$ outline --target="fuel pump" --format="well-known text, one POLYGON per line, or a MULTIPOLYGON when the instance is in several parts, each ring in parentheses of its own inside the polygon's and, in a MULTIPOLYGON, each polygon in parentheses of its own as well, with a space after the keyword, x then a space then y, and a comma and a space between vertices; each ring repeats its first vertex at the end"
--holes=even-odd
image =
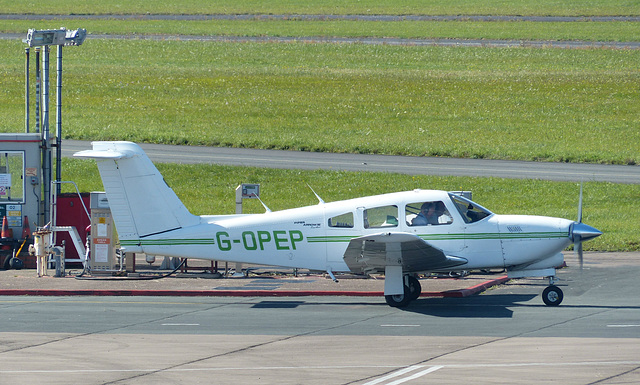
POLYGON ((114 244, 114 226, 113 219, 107 198, 105 192, 92 192, 90 196, 91 218, 90 266, 92 273, 103 272, 112 272, 116 270, 116 258, 114 244))

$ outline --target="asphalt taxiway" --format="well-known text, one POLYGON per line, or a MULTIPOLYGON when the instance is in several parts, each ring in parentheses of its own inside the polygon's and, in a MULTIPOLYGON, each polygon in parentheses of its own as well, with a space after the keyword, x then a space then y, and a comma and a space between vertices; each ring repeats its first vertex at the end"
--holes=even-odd
MULTIPOLYGON (((589 181, 634 184, 640 184, 640 167, 633 165, 612 165, 577 163, 564 163, 450 158, 331 153, 198 146, 183 146, 142 143, 140 145, 153 162, 193 164, 214 164, 261 167, 268 164, 271 168, 312 170, 319 169, 354 171, 387 172, 416 175, 465 176, 489 176, 505 178, 584 182, 589 181)), ((90 141, 64 140, 62 146, 62 156, 71 157, 75 152, 91 149, 90 141)))
POLYGON ((507 383, 619 384, 640 382, 640 255, 636 253, 587 253, 585 267, 581 272, 571 254, 567 255, 568 267, 558 273, 565 296, 563 304, 555 308, 544 306, 538 294, 547 283, 541 280, 513 280, 485 291, 481 294, 460 298, 421 297, 405 309, 389 308, 380 297, 320 296, 288 297, 246 297, 0 296, 0 382, 4 384, 39 383, 129 384, 186 383, 275 383, 294 384, 507 383))

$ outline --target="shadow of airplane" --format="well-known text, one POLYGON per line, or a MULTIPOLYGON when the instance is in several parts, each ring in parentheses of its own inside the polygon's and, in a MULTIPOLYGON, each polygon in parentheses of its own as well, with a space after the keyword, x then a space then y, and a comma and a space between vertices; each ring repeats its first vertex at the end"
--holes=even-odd
MULTIPOLYGON (((483 297, 475 296, 467 298, 421 298, 412 302, 409 306, 398 310, 439 317, 487 318, 510 318, 514 312, 508 307, 520 306, 538 295, 525 295, 507 294, 505 295, 494 295, 490 297, 483 297)), ((309 302, 302 300, 284 300, 272 299, 258 302, 250 307, 257 309, 264 308, 291 309, 304 306, 332 305, 337 306, 388 306, 381 296, 380 301, 362 302, 355 303, 351 302, 331 301, 309 302)))
MULTIPOLYGON (((530 301, 540 296, 536 294, 513 294, 495 294, 488 296, 473 296, 461 298, 446 298, 422 297, 412 302, 409 306, 402 308, 389 308, 390 310, 401 311, 443 318, 511 318, 515 308, 537 308, 553 310, 540 301, 530 301)), ((372 297, 355 302, 337 300, 334 296, 331 300, 323 301, 306 301, 302 299, 293 300, 279 299, 271 299, 258 302, 250 306, 255 309, 273 308, 282 309, 294 309, 299 307, 320 306, 346 306, 350 307, 363 306, 388 307, 383 297, 372 297)), ((567 304, 563 304, 558 308, 618 310, 622 309, 639 310, 640 306, 628 305, 567 304)))
POLYGON ((538 296, 531 294, 505 294, 503 295, 481 296, 474 296, 463 298, 420 298, 401 310, 431 316, 447 318, 511 318, 514 311, 508 308, 518 306, 538 296))

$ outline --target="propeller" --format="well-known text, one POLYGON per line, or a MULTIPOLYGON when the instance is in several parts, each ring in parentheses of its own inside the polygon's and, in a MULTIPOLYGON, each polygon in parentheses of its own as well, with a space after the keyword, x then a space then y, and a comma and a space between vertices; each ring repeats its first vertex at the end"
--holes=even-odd
POLYGON ((578 220, 572 224, 570 232, 572 241, 574 244, 574 252, 578 257, 581 270, 583 267, 583 251, 582 242, 595 238, 603 234, 602 232, 595 228, 583 223, 582 222, 583 188, 581 183, 580 188, 578 214, 578 220))

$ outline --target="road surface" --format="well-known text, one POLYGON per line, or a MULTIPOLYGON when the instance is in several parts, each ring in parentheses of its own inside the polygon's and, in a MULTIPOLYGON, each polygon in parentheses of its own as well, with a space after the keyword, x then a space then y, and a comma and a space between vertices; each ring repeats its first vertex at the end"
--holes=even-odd
MULTIPOLYGON (((563 181, 587 182, 592 181, 631 184, 640 184, 640 166, 537 162, 472 159, 396 156, 309 152, 213 147, 140 144, 153 162, 194 164, 199 163, 263 167, 312 170, 319 169, 400 173, 414 175, 458 176, 472 176, 563 181)), ((62 156, 71 157, 75 152, 92 148, 90 142, 70 140, 63 140, 62 156)))

